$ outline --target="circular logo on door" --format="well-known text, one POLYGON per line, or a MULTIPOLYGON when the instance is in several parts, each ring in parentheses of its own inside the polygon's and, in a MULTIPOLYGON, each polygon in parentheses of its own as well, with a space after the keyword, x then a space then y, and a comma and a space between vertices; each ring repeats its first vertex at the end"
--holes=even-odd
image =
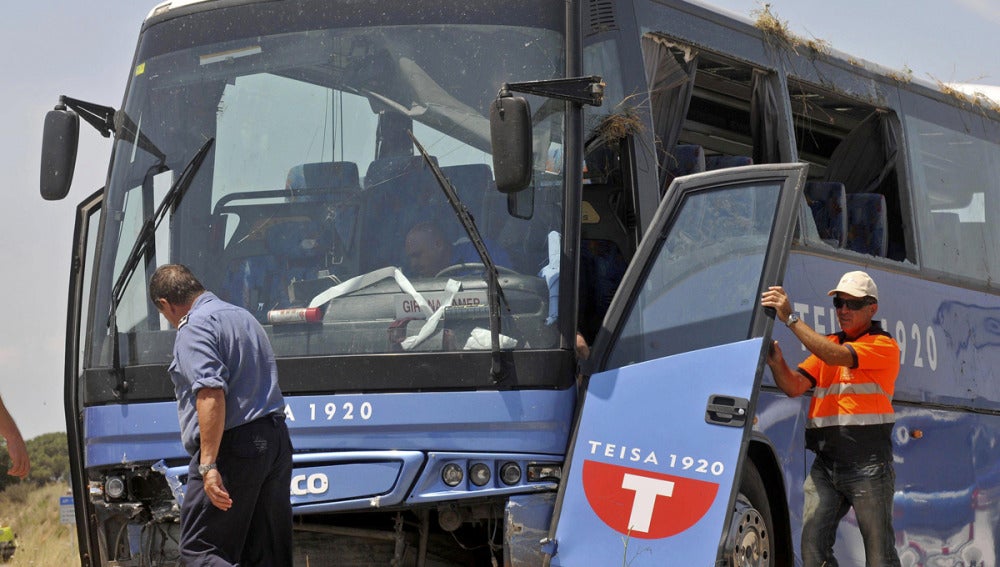
POLYGON ((646 539, 661 539, 681 533, 696 524, 710 509, 718 492, 719 484, 706 481, 658 473, 590 460, 584 460, 582 478, 585 493, 589 504, 600 519, 613 529, 630 537, 646 539))

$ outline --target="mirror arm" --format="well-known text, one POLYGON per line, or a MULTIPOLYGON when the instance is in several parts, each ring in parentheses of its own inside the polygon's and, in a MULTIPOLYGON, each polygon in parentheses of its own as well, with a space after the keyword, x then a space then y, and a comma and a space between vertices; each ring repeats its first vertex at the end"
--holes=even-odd
POLYGON ((108 137, 116 131, 114 120, 116 110, 110 107, 84 101, 61 95, 56 110, 64 110, 68 108, 78 113, 83 119, 100 132, 103 137, 108 137))
POLYGON ((503 83, 498 97, 511 96, 510 92, 518 92, 595 106, 602 106, 605 84, 601 76, 587 76, 571 78, 509 83, 503 83))

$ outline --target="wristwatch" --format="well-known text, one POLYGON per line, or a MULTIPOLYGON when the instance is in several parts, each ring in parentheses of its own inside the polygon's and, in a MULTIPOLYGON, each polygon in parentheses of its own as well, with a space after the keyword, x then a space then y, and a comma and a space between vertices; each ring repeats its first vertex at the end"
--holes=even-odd
POLYGON ((211 470, 217 470, 217 463, 211 463, 209 464, 202 464, 198 466, 198 470, 199 474, 203 476, 211 470))
POLYGON ((785 322, 786 326, 791 327, 792 325, 800 320, 799 316, 794 312, 792 312, 789 316, 785 322))

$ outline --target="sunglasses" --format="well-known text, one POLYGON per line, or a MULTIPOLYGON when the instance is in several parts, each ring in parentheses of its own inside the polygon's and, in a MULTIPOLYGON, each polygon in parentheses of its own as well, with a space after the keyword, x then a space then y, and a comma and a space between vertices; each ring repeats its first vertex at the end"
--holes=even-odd
POLYGON ((866 298, 858 299, 845 299, 838 297, 833 297, 833 304, 836 309, 846 306, 849 310, 855 311, 859 310, 866 306, 871 304, 870 300, 866 298))

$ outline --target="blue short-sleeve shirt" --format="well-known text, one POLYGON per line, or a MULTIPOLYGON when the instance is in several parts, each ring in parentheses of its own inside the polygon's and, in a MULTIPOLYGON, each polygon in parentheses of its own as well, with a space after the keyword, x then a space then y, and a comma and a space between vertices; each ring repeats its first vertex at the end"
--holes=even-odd
POLYGON ((182 440, 185 448, 192 455, 198 450, 200 434, 196 406, 197 392, 203 388, 220 388, 225 392, 226 410, 224 429, 228 430, 274 413, 284 412, 285 404, 279 387, 275 357, 267 335, 257 320, 246 310, 223 301, 210 292, 204 292, 195 301, 186 317, 180 322, 175 341, 169 372, 175 387, 182 440))

